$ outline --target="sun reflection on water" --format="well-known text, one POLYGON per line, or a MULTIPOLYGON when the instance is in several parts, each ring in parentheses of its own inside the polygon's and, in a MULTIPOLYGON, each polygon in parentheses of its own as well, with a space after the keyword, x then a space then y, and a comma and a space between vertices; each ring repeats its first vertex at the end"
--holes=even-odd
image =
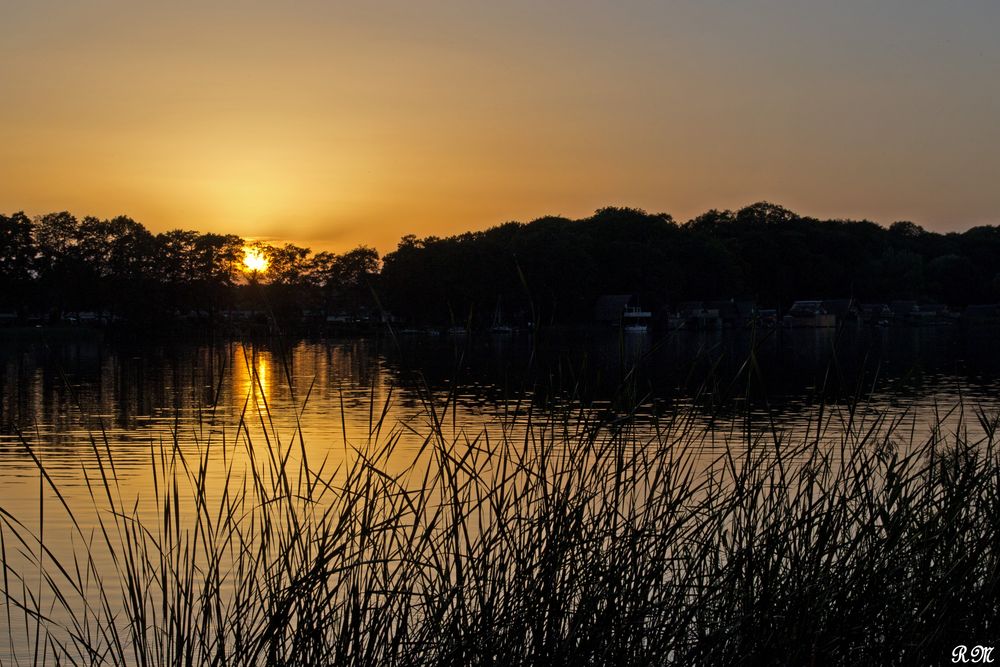
POLYGON ((272 391, 273 361, 269 352, 259 351, 255 347, 238 344, 234 352, 234 399, 243 404, 251 405, 260 412, 266 412, 271 396, 272 391))

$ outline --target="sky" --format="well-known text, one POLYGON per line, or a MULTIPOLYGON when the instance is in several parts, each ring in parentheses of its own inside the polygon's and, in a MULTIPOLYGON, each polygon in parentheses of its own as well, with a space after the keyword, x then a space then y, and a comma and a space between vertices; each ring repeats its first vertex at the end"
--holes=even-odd
POLYGON ((388 252, 403 234, 444 235, 548 215, 584 217, 603 205, 635 206, 684 220, 712 208, 736 208, 760 200, 776 201, 804 215, 913 221, 937 232, 1000 223, 1000 4, 994 0, 837 0, 486 2, 145 2, 110 0, 0 0, 0 213, 68 210, 80 216, 129 214, 155 232, 178 228, 231 233, 337 251, 366 243, 388 252))

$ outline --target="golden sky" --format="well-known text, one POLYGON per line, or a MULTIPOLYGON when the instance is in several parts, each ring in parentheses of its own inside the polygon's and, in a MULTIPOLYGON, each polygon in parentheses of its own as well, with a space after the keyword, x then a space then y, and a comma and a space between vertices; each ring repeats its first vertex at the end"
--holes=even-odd
POLYGON ((362 242, 389 251, 402 234, 442 235, 550 214, 580 217, 603 205, 633 205, 685 219, 711 208, 735 208, 764 198, 821 217, 868 217, 885 223, 904 218, 941 231, 1000 221, 1000 39, 1000 4, 994 0, 809 2, 805 0, 653 2, 148 2, 52 0, 0 0, 0 212, 69 210, 79 215, 129 214, 155 232, 178 227, 295 241, 316 249, 344 250, 362 242))

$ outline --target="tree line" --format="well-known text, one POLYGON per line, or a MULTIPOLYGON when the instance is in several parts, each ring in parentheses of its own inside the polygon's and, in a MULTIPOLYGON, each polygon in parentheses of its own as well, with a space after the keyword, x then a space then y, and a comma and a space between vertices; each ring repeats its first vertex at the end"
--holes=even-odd
POLYGON ((962 233, 942 234, 928 231, 911 222, 895 222, 887 228, 869 221, 823 220, 800 216, 781 206, 762 201, 736 211, 712 210, 682 224, 666 214, 650 214, 634 208, 603 208, 581 221, 549 216, 526 224, 512 223, 446 238, 406 236, 384 259, 379 283, 398 314, 416 320, 488 319, 500 303, 504 312, 545 322, 579 322, 591 319, 595 301, 601 294, 636 294, 644 307, 655 310, 673 307, 687 300, 753 299, 761 307, 787 308, 794 300, 852 297, 864 303, 906 299, 945 303, 953 307, 1000 301, 1000 227, 979 226, 962 233))
POLYGON ((312 254, 310 250, 290 243, 282 245, 246 241, 237 235, 204 233, 180 229, 154 234, 130 217, 78 219, 66 211, 29 218, 21 212, 0 216, 0 308, 20 318, 58 321, 72 313, 95 312, 136 322, 151 322, 191 315, 211 319, 234 309, 260 309, 262 297, 273 312, 284 317, 332 307, 356 311, 369 306, 371 286, 379 268, 379 255, 374 249, 362 246, 342 254, 323 252, 312 254), (264 254, 270 266, 260 275, 248 275, 242 262, 247 249, 264 254))
POLYGON ((884 227, 870 221, 824 220, 801 216, 773 203, 762 202, 734 211, 712 210, 681 224, 665 213, 651 214, 632 208, 608 207, 580 220, 549 216, 528 223, 510 222, 487 229, 443 238, 406 236, 384 257, 365 245, 341 254, 318 252, 292 244, 248 243, 238 236, 178 230, 155 234, 125 215, 106 220, 60 212, 30 218, 22 213, 0 216, 0 310, 57 319, 69 312, 100 310, 137 321, 163 319, 194 312, 212 318, 222 311, 255 307, 262 297, 278 315, 297 316, 305 312, 369 314, 385 312, 415 324, 469 323, 483 325, 495 320, 569 324, 589 321, 596 298, 607 293, 635 293, 646 308, 661 309, 684 301, 748 298, 763 306, 783 308, 796 299, 853 297, 861 302, 900 299, 942 302, 954 307, 1000 301, 1000 227, 978 226, 961 233, 935 233, 906 220, 884 227), (242 260, 248 246, 269 260, 268 270, 248 278, 242 260))

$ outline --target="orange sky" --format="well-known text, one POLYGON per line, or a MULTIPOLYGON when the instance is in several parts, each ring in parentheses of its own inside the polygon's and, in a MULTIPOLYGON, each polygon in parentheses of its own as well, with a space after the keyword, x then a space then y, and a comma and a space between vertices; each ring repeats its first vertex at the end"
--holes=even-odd
POLYGON ((990 0, 944 3, 919 0, 838 3, 777 0, 746 2, 402 2, 356 3, 173 2, 36 0, 0 4, 5 39, 0 41, 0 212, 69 210, 79 215, 129 214, 154 231, 180 227, 294 241, 319 249, 342 250, 363 242, 389 251, 402 234, 447 234, 551 214, 581 217, 604 205, 629 205, 672 214, 682 220, 710 208, 733 208, 765 198, 815 216, 869 217, 885 223, 907 218, 939 231, 1000 222, 1000 85, 1000 4, 990 0))

